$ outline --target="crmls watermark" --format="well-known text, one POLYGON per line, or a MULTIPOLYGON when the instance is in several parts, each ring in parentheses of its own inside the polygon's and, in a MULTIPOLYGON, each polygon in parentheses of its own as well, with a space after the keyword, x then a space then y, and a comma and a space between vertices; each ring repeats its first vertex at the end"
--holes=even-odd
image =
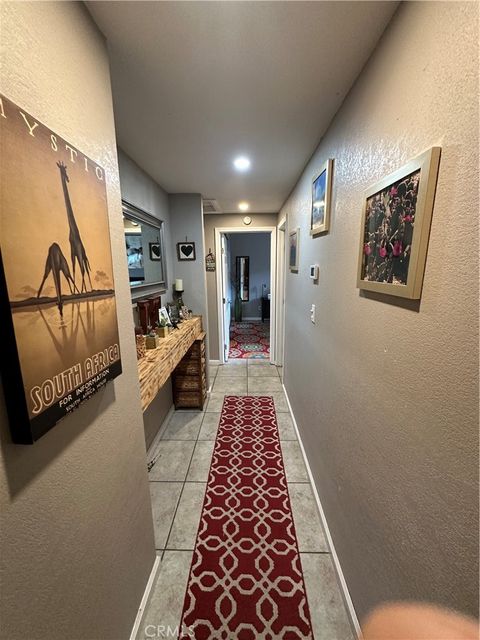
POLYGON ((173 638, 177 639, 181 636, 183 637, 187 636, 193 638, 194 634, 193 627, 180 626, 160 625, 147 625, 144 630, 145 636, 147 638, 173 638))

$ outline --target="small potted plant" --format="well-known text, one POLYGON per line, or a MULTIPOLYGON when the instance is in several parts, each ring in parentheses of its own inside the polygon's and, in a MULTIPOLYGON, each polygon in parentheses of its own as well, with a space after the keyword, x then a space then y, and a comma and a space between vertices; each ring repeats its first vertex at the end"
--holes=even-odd
POLYGON ((146 337, 146 348, 149 349, 154 349, 158 347, 159 345, 159 338, 155 331, 150 325, 149 328, 148 326, 149 331, 146 337))
POLYGON ((163 317, 156 323, 157 325, 155 331, 158 337, 163 338, 167 337, 168 333, 169 333, 169 329, 164 318, 163 317))

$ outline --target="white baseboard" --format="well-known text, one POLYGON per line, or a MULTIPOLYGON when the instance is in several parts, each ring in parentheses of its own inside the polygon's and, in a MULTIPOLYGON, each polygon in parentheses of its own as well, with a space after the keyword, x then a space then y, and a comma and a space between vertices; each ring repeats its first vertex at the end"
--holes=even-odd
POLYGON ((317 505, 322 523, 326 539, 337 575, 342 594, 350 619, 352 627, 358 638, 361 638, 361 630, 359 622, 348 588, 333 541, 325 514, 319 496, 301 437, 285 386, 282 384, 285 395, 299 443, 304 461, 306 466, 308 475, 317 505))
POLYGON ((137 636, 142 617, 148 602, 152 588, 154 584, 155 578, 159 568, 160 562, 160 556, 156 554, 156 558, 155 560, 148 580, 145 589, 135 620, 130 636, 130 640, 135 640, 137 636))
POLYGON ((215 366, 220 365, 220 360, 209 360, 209 365, 215 366))
POLYGON ((257 316, 259 317, 244 317, 242 318, 242 322, 245 321, 261 321, 261 316, 257 316))

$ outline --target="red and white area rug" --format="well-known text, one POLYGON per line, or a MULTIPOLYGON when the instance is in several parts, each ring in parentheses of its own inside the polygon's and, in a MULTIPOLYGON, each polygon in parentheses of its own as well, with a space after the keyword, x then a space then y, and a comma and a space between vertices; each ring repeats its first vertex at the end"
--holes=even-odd
POLYGON ((224 401, 187 588, 181 622, 181 639, 214 640, 303 640, 313 638, 310 617, 284 468, 273 400, 269 397, 227 396, 224 401))
POLYGON ((230 343, 229 358, 236 359, 242 358, 257 359, 270 359, 270 324, 267 320, 265 323, 259 322, 232 322, 230 329, 230 343))

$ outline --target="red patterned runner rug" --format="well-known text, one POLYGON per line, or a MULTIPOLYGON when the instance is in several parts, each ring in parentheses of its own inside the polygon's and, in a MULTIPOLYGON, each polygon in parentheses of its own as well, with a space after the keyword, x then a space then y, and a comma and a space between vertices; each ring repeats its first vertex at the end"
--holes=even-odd
POLYGON ((228 640, 303 640, 313 638, 307 600, 286 480, 273 401, 271 397, 227 396, 224 401, 187 588, 181 622, 181 638, 228 640))

